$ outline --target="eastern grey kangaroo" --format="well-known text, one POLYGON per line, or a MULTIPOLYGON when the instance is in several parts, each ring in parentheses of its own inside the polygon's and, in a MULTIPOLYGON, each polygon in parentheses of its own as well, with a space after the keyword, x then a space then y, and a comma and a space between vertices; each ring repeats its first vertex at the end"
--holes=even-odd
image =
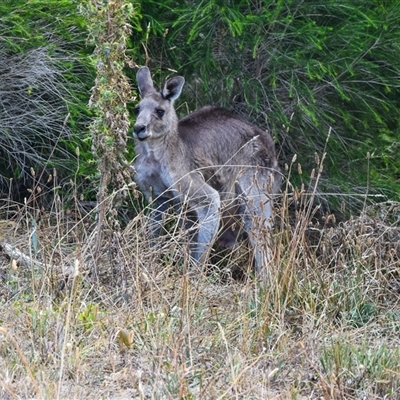
POLYGON ((241 231, 245 232, 253 248, 256 274, 269 263, 271 255, 269 238, 271 233, 273 199, 279 188, 281 180, 273 140, 269 134, 226 110, 218 107, 206 106, 178 120, 173 103, 180 95, 185 81, 183 77, 177 76, 166 81, 161 91, 155 90, 149 69, 143 66, 136 74, 141 100, 134 110, 137 116, 133 131, 136 157, 134 161, 135 180, 148 201, 152 198, 154 207, 150 232, 153 237, 162 231, 162 215, 172 206, 187 210, 191 223, 190 228, 194 233, 190 245, 191 256, 198 262, 204 262, 212 246, 219 234, 221 242, 229 246, 234 244, 241 231))

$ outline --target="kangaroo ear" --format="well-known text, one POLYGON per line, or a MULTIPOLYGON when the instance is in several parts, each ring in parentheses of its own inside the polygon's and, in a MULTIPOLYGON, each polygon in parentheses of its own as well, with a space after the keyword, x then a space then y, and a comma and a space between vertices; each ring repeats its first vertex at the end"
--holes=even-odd
POLYGON ((172 102, 175 100, 180 96, 183 86, 185 82, 184 78, 180 76, 177 76, 166 81, 166 82, 162 91, 162 96, 166 99, 172 102))
POLYGON ((136 76, 137 78, 138 87, 140 94, 142 98, 145 97, 155 91, 149 68, 145 66, 146 67, 141 67, 138 71, 136 76))

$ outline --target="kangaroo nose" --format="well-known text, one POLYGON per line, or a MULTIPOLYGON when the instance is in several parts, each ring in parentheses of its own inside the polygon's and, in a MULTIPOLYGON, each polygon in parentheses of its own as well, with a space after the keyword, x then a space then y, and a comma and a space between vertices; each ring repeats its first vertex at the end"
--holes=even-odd
POLYGON ((133 128, 134 136, 135 136, 140 140, 144 140, 148 136, 146 132, 146 126, 144 125, 134 125, 134 130, 133 128))

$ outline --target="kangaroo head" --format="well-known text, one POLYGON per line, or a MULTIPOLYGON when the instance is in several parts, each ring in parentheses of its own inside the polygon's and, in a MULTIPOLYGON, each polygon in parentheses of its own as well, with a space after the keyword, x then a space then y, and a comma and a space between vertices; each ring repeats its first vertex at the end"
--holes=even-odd
POLYGON ((133 131, 134 138, 143 141, 151 138, 156 139, 169 134, 175 134, 177 131, 177 125, 178 121, 173 104, 176 99, 180 96, 184 82, 184 78, 179 76, 170 79, 166 81, 162 90, 158 92, 154 87, 149 69, 146 67, 141 67, 137 73, 137 78, 138 88, 141 96, 141 100, 134 110, 137 116, 133 131))

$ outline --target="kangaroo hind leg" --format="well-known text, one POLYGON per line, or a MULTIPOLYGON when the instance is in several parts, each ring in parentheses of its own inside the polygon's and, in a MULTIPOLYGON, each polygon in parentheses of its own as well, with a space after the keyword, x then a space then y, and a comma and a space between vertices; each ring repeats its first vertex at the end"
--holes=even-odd
POLYGON ((256 275, 263 276, 271 262, 272 256, 272 242, 271 237, 273 221, 273 199, 269 189, 271 185, 269 181, 271 175, 259 170, 244 174, 239 179, 239 184, 242 191, 242 197, 244 198, 243 211, 243 218, 244 228, 249 238, 250 243, 253 249, 254 264, 256 275))

